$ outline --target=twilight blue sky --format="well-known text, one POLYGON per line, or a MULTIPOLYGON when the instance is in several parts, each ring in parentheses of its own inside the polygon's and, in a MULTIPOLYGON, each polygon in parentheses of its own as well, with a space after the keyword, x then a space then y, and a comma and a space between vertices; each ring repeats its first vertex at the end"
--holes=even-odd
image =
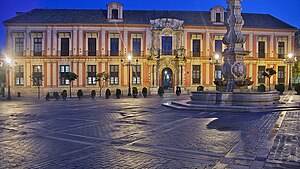
MULTIPOLYGON (((25 12, 35 8, 65 8, 88 9, 99 9, 101 8, 106 9, 106 4, 115 0, 1 0, 0 13, 0 22, 2 23, 5 20, 15 16, 15 12, 25 12)), ((242 3, 243 8, 243 12, 252 13, 267 13, 272 15, 296 27, 300 28, 300 14, 298 10, 300 10, 300 0, 243 0, 242 3)), ((164 10, 191 10, 208 11, 212 7, 217 5, 226 6, 226 0, 116 0, 124 5, 124 9, 146 9, 153 10, 151 9, 164 10)), ((1 23, 0 29, 0 50, 5 48, 5 28, 1 23)))

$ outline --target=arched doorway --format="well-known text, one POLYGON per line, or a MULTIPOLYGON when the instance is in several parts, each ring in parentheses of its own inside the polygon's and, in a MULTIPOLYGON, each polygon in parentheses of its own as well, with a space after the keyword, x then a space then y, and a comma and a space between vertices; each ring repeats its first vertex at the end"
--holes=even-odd
POLYGON ((162 85, 165 91, 166 90, 171 90, 171 91, 173 90, 172 86, 173 80, 173 73, 171 69, 170 68, 166 68, 162 70, 162 85))

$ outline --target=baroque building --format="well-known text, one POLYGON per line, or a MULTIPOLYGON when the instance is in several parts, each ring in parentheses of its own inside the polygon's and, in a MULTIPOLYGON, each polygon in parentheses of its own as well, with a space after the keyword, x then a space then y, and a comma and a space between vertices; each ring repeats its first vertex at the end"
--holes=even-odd
MULTIPOLYGON (((147 87, 153 92, 157 91, 158 86, 162 86, 168 91, 173 92, 176 86, 181 86, 183 90, 188 91, 196 90, 197 86, 201 85, 208 89, 215 90, 214 80, 222 78, 220 64, 215 63, 222 63, 222 52, 224 48, 222 40, 226 30, 224 23, 226 12, 224 8, 220 6, 213 7, 208 11, 179 11, 157 10, 124 10, 124 6, 117 2, 110 2, 105 10, 47 9, 34 9, 25 13, 19 13, 13 18, 4 21, 7 31, 7 54, 13 57, 17 64, 12 71, 11 81, 13 93, 20 92, 24 95, 29 95, 36 92, 34 84, 29 77, 34 73, 41 73, 44 77, 41 83, 43 93, 68 89, 69 81, 65 79, 68 72, 74 72, 80 76, 73 83, 74 92, 81 88, 87 94, 93 89, 98 90, 99 85, 95 80, 97 73, 106 72, 110 74, 110 80, 105 86, 113 90, 119 87, 123 93, 127 92, 128 83, 139 88, 147 87), (127 55, 133 55, 130 68, 126 63, 127 55), (214 54, 219 54, 220 60, 214 58, 214 54)), ((245 59, 247 74, 254 81, 253 88, 257 85, 267 83, 262 75, 266 68, 273 66, 278 73, 271 79, 271 86, 280 83, 288 84, 288 70, 284 60, 288 53, 294 53, 294 39, 296 28, 268 14, 260 14, 242 13, 245 23, 242 31, 247 41, 242 47, 251 52, 245 59)))
MULTIPOLYGON (((300 57, 300 31, 299 28, 295 34, 295 44, 294 42, 295 48, 295 56, 299 62, 300 57)), ((296 61, 295 67, 293 71, 293 83, 300 83, 300 65, 298 61, 297 63, 296 61)))

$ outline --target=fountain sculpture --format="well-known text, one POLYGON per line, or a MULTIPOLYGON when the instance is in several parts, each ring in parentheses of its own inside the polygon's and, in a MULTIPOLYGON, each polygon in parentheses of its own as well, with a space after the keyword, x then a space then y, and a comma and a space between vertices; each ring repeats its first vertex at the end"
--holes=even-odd
POLYGON ((221 91, 214 91, 192 92, 191 99, 192 100, 187 103, 192 104, 216 104, 227 105, 250 106, 268 106, 273 105, 279 101, 279 97, 277 92, 254 92, 248 90, 248 86, 254 84, 246 75, 246 66, 244 62, 244 58, 251 52, 244 50, 243 45, 245 42, 245 38, 242 32, 242 28, 244 24, 244 21, 241 14, 241 0, 227 0, 227 17, 225 21, 225 25, 227 29, 227 32, 223 38, 223 42, 227 47, 222 54, 224 58, 224 63, 222 67, 222 74, 225 80, 221 81, 215 81, 215 85, 220 85, 226 87, 221 91))

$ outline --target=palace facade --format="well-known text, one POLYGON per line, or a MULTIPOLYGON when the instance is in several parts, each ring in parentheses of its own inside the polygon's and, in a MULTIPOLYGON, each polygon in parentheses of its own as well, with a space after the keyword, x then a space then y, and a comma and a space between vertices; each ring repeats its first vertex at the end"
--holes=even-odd
MULTIPOLYGON (((41 84, 43 93, 56 91, 60 92, 64 89, 68 89, 69 82, 66 78, 67 72, 73 72, 79 75, 77 80, 73 81, 73 92, 82 89, 86 94, 93 90, 99 91, 99 84, 95 81, 97 73, 106 72, 110 74, 110 78, 106 85, 114 93, 115 89, 119 88, 126 94, 128 87, 128 83, 139 88, 147 87, 153 92, 157 91, 158 86, 163 86, 166 90, 173 91, 176 86, 181 86, 183 91, 195 91, 197 86, 201 85, 208 89, 215 90, 214 80, 222 78, 221 71, 223 45, 222 39, 226 31, 224 24, 226 13, 224 8, 220 6, 213 7, 208 11, 179 11, 157 10, 124 10, 124 6, 117 2, 107 3, 107 9, 103 10, 51 9, 35 9, 25 13, 19 13, 13 18, 4 21, 7 31, 7 50, 6 54, 12 56, 16 64, 12 70, 11 83, 13 95, 20 91, 24 95, 30 95, 36 93, 35 85, 30 78, 33 73, 45 76, 41 84), (128 66, 127 56, 132 55, 131 66, 128 66), (219 54, 219 60, 214 59, 215 54, 219 54)), ((245 59, 248 76, 252 77, 254 90, 260 84, 268 83, 262 75, 267 67, 274 67, 277 73, 271 80, 271 86, 280 83, 288 84, 288 70, 284 60, 288 53, 294 53, 294 40, 296 28, 268 14, 258 14, 242 13, 245 22, 243 32, 246 38, 245 49, 251 52, 245 59)))

